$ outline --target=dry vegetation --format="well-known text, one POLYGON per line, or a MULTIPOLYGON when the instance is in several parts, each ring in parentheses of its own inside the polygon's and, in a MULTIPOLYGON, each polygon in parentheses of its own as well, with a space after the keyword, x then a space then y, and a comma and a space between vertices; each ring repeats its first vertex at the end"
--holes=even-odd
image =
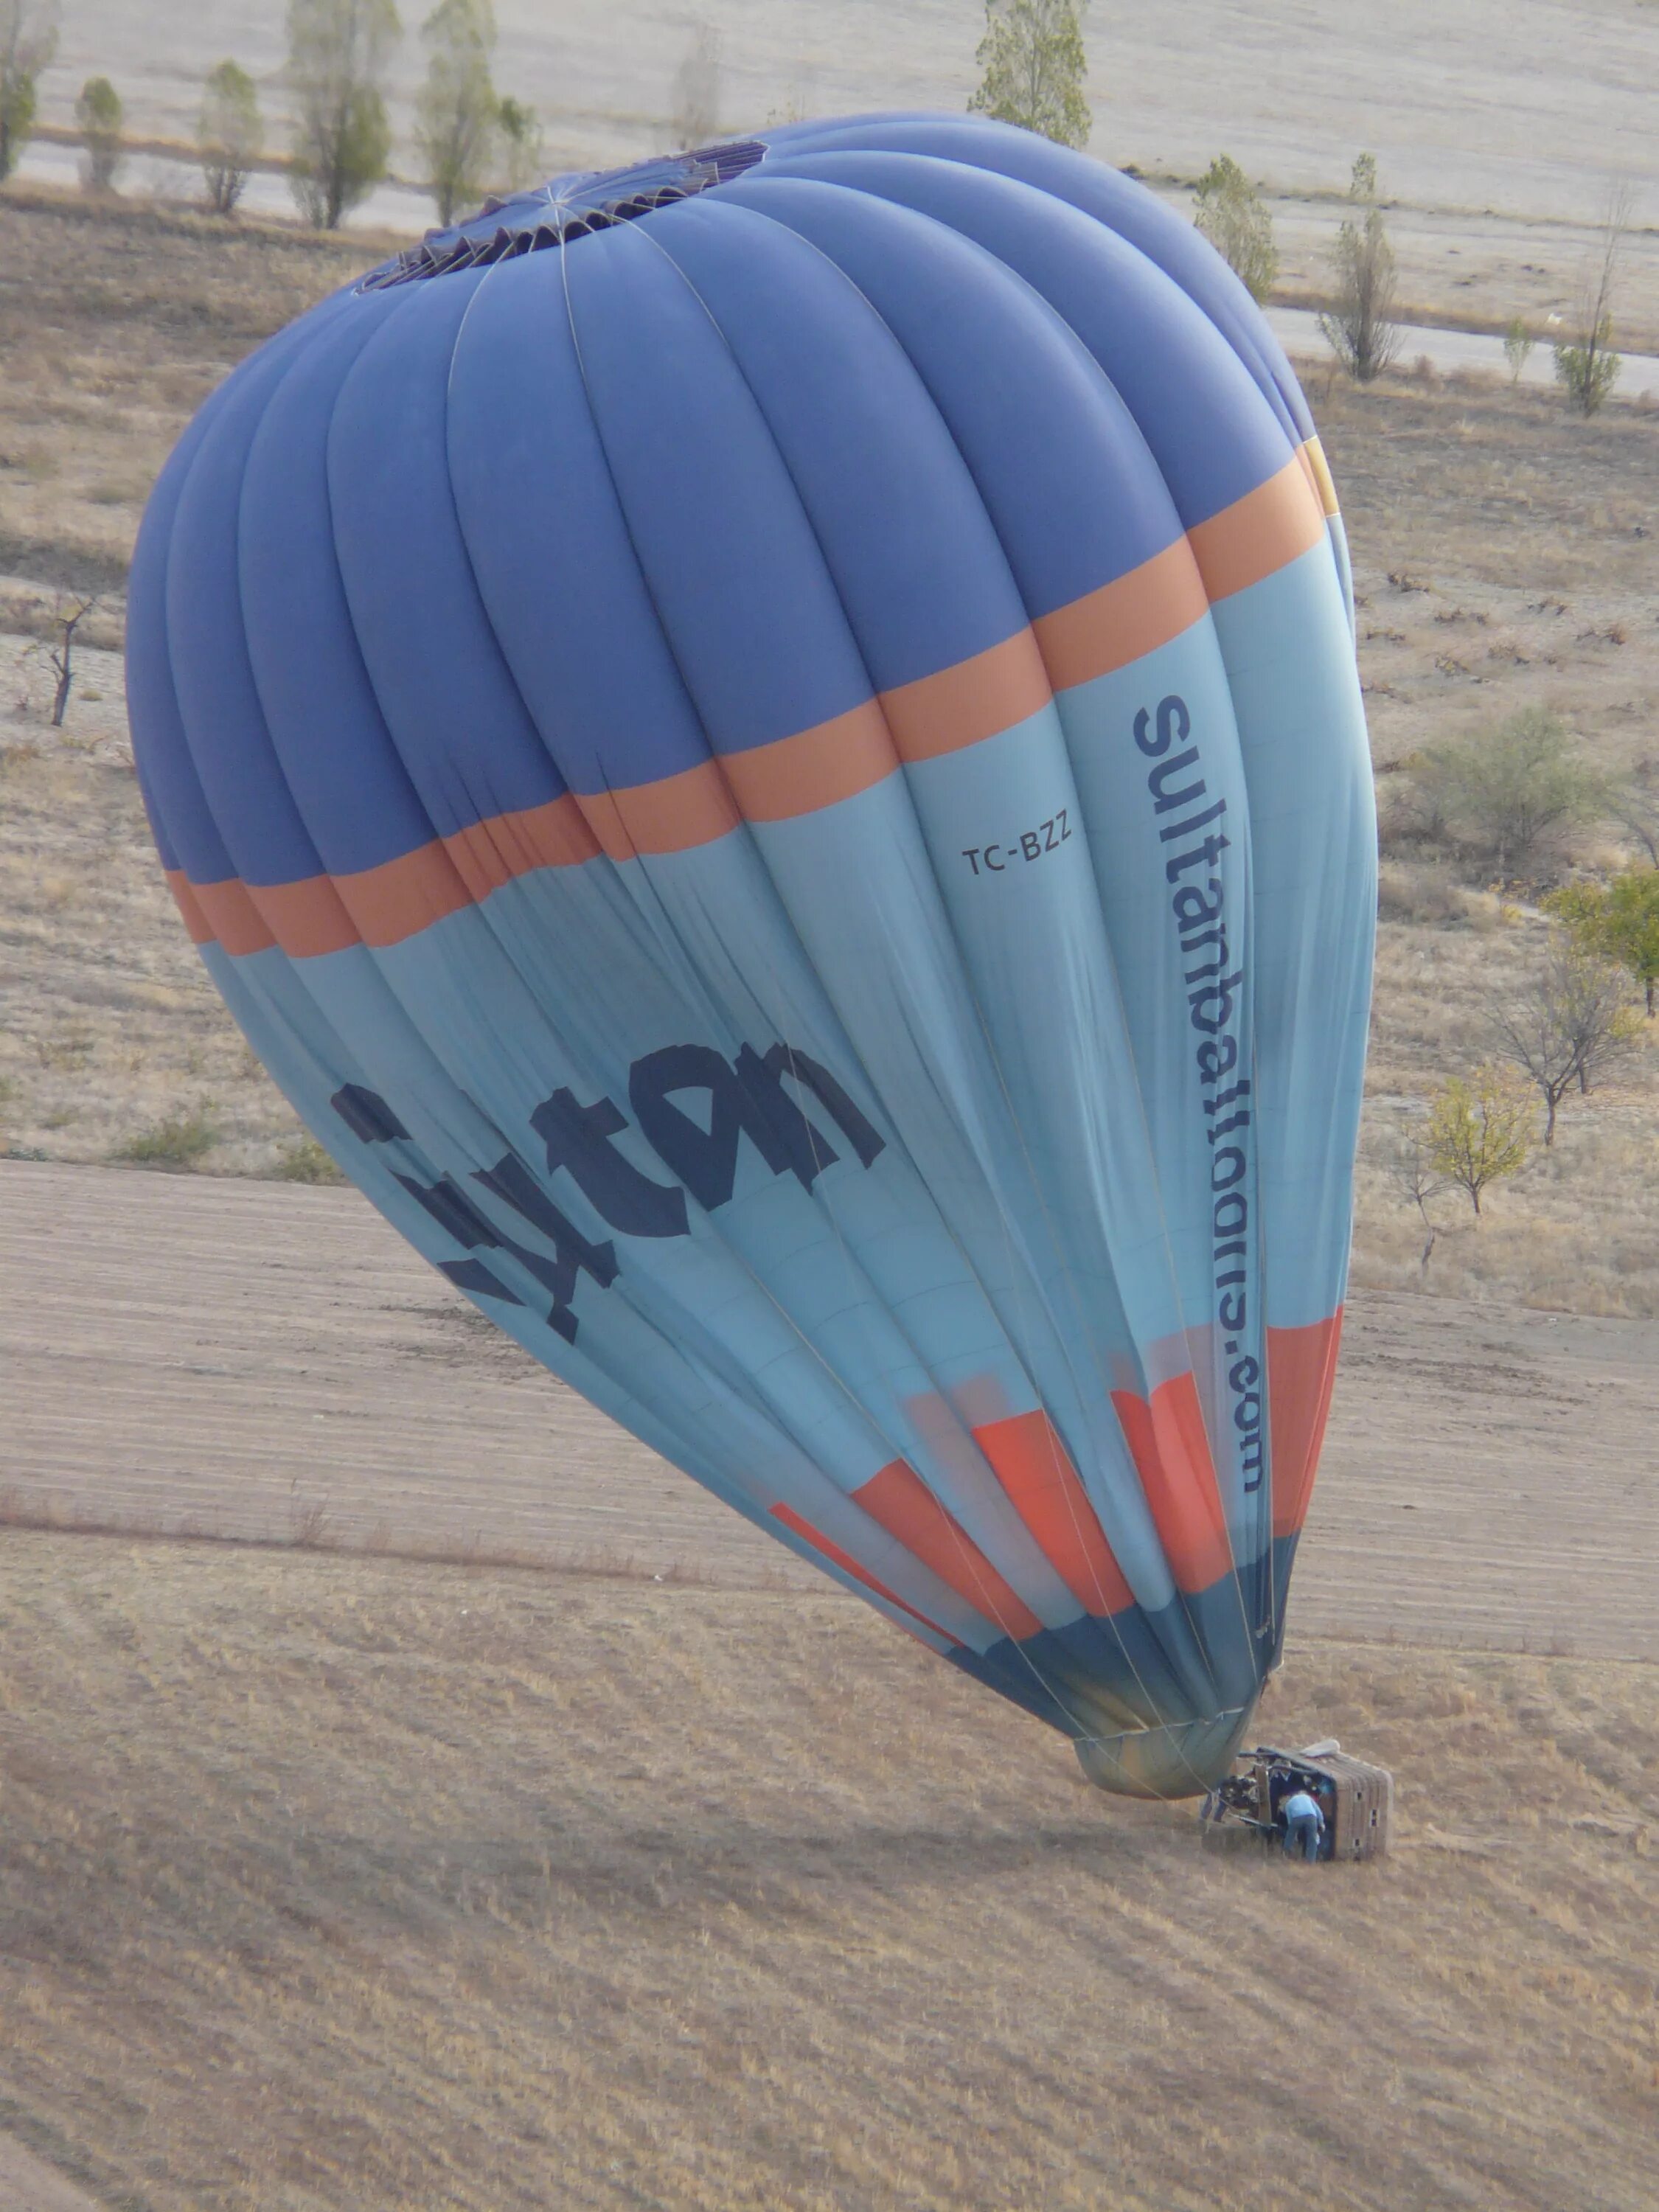
MULTIPOLYGON (((1534 702, 1558 710, 1608 769, 1659 749, 1659 414, 1616 404, 1591 423, 1570 419, 1552 394, 1403 377, 1358 392, 1320 371, 1310 386, 1357 550, 1361 655, 1386 817, 1412 753, 1534 702)), ((1 944, 7 955, 0 1047, 0 1143, 66 1161, 129 1158, 220 1174, 315 1173, 291 1116, 232 1030, 159 884, 129 765, 116 660, 91 651, 61 738, 46 728, 38 637, 50 619, 47 591, 0 582, 1 944)), ((149 478, 194 404, 251 344, 357 268, 372 247, 158 210, 10 194, 0 207, 0 571, 107 594, 91 628, 94 646, 118 641, 120 575, 149 478)), ((1659 1316, 1659 1113, 1652 1044, 1614 1085, 1567 1104, 1557 1146, 1492 1199, 1479 1232, 1442 1200, 1443 1235, 1425 1277, 1420 1224, 1382 1170, 1391 1133, 1443 1078, 1481 1057, 1493 998, 1537 960, 1545 923, 1526 898, 1499 899, 1454 857, 1407 845, 1385 854, 1377 993, 1355 1269, 1361 1284, 1516 1297, 1610 1315, 1659 1316)), ((1592 832, 1576 857, 1603 865, 1618 856, 1607 832, 1592 832)))
POLYGON ((1200 1856, 1190 1810, 1111 1804, 1081 1786, 1064 1746, 842 1601, 45 1536, 13 1536, 0 1635, 5 2121, 29 2146, 124 2204, 313 2212, 627 2204, 705 2208, 1141 2208, 1158 2212, 1242 2212, 1285 2202, 1287 2174, 1309 2174, 1343 2211, 1637 2212, 1651 2203, 1659 1741, 1647 1668, 1303 1644, 1271 1687, 1263 1725, 1282 1737, 1361 1740, 1397 1770, 1403 1834, 1391 1863, 1312 1877, 1275 1862, 1200 1856))

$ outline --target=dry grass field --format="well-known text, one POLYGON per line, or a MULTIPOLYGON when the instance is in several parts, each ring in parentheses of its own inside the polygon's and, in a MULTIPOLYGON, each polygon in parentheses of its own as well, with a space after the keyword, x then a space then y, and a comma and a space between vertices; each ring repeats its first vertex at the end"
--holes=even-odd
POLYGON ((750 1593, 63 1536, 12 1535, 0 1613, 0 2008, 6 2021, 0 2124, 107 2203, 153 2212, 385 2212, 629 2206, 775 2212, 1265 2211, 1299 2190, 1352 2212, 1648 2212, 1659 2059, 1655 1843, 1659 1759, 1650 1668, 1299 1643, 1269 1690, 1264 1729, 1364 1744, 1397 1771, 1402 1835, 1391 1861, 1326 1874, 1199 1852, 1190 1810, 1109 1802, 1082 1786, 1064 1747, 834 1595, 750 1593))

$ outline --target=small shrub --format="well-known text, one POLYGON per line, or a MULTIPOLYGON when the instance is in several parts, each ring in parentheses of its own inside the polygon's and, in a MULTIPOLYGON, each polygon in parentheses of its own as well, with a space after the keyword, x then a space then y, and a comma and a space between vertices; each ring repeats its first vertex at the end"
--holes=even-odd
POLYGON ((1511 386, 1518 385, 1535 343, 1523 320, 1516 316, 1507 326, 1503 341, 1505 357, 1509 367, 1511 386))
POLYGON ((1613 324, 1610 315, 1603 319, 1582 344, 1556 344, 1553 353, 1555 379, 1563 387, 1570 407, 1587 416, 1597 412, 1610 394, 1622 368, 1622 356, 1612 349, 1613 324))
POLYGON ((1362 153, 1353 163, 1348 196, 1354 214, 1342 223, 1331 253, 1336 303, 1332 312, 1319 315, 1319 326, 1335 358, 1357 382, 1370 382, 1393 359, 1401 342, 1401 331, 1394 318, 1395 284, 1395 261, 1378 201, 1378 184, 1374 155, 1362 153))
POLYGON ((1219 252, 1259 304, 1267 299, 1277 276, 1279 263, 1270 215, 1238 165, 1229 155, 1218 155, 1197 187, 1194 226, 1219 252))
POLYGON ((338 1185, 346 1180, 331 1156, 316 1139, 305 1135, 286 1144, 271 1171, 273 1178, 311 1185, 338 1185))
POLYGON ((76 103, 76 117, 86 150, 83 180, 88 190, 100 191, 112 190, 124 160, 122 146, 123 102, 107 77, 100 76, 86 80, 76 103))
POLYGON ((204 1107, 192 1111, 168 1116, 130 1139, 113 1155, 117 1159, 134 1165, 181 1170, 192 1169, 219 1141, 218 1132, 204 1107))
POLYGON ((198 151, 210 208, 226 217, 234 212, 263 144, 263 126, 253 80, 232 59, 223 60, 210 74, 205 82, 198 131, 198 151))
POLYGON ((1508 877, 1556 849, 1567 830, 1593 817, 1607 802, 1604 780, 1574 750, 1564 723, 1545 708, 1526 707, 1500 724, 1424 751, 1414 763, 1415 778, 1425 803, 1455 842, 1496 866, 1499 877, 1508 877))

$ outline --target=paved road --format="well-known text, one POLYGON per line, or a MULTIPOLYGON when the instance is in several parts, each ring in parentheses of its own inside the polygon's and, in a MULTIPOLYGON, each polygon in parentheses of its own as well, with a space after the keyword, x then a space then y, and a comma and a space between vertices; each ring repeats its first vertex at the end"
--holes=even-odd
MULTIPOLYGON (((803 1580, 809 1572, 539 1370, 453 1294, 351 1191, 0 1161, 0 1513, 165 1530, 502 1554, 550 1563, 611 1565, 744 1585, 803 1580)), ((1659 1431, 1659 1328, 1398 1295, 1356 1295, 1323 1469, 1297 1573, 1291 1624, 1304 1632, 1659 1659, 1659 1493, 1652 1440, 1659 1431)))

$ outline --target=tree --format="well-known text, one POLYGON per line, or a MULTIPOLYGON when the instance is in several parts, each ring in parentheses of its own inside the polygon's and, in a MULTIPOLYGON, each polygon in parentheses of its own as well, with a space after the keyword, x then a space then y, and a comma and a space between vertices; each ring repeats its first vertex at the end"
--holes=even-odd
POLYGON ((975 55, 983 77, 969 103, 969 110, 1028 130, 1079 150, 1087 142, 1091 124, 1083 88, 1087 66, 1081 27, 1083 0, 987 0, 986 30, 975 55))
POLYGON ((510 192, 522 191, 538 180, 544 168, 542 129, 535 111, 508 95, 501 97, 497 115, 497 136, 502 179, 510 192))
POLYGON ((1629 186, 1620 184, 1611 193, 1599 245, 1593 251, 1577 308, 1575 336, 1553 348, 1555 376, 1565 390, 1570 406, 1587 417, 1598 410, 1612 390, 1622 367, 1622 359, 1612 348, 1613 299, 1623 240, 1630 224, 1632 203, 1629 186))
POLYGON ((705 21, 694 24, 690 42, 675 74, 672 101, 672 129, 676 149, 688 150, 708 144, 718 137, 722 56, 720 33, 705 21))
POLYGON ((1418 1211, 1427 1234, 1419 1264, 1425 1277, 1442 1230, 1429 1211, 1430 1201, 1448 1189, 1451 1180, 1437 1164, 1429 1133, 1420 1127, 1401 1131, 1383 1160, 1384 1172, 1401 1200, 1418 1211))
POLYGON ((1258 304, 1265 301, 1277 276, 1279 258, 1273 240, 1271 218, 1259 195, 1231 156, 1218 154, 1197 187, 1196 227, 1224 258, 1258 304))
POLYGON ((234 60, 225 59, 207 77, 198 119, 198 149, 210 208, 220 216, 229 216, 236 208, 263 144, 263 128, 254 82, 234 60))
POLYGON ((88 191, 111 191, 125 159, 121 140, 124 106, 109 78, 100 76, 86 80, 76 102, 76 118, 86 151, 82 180, 88 191))
POLYGON ((289 65, 296 115, 291 178, 297 202, 307 220, 319 228, 332 229, 386 175, 391 143, 383 90, 387 64, 402 30, 394 0, 289 0, 288 13, 289 65))
POLYGON ((1395 291, 1395 264, 1378 203, 1376 157, 1366 152, 1355 159, 1347 198, 1355 212, 1342 222, 1332 253, 1336 301, 1332 312, 1319 316, 1320 331, 1344 367, 1358 382, 1371 381, 1394 359, 1402 336, 1393 317, 1395 291))
POLYGON ((429 48, 428 74, 416 102, 416 139, 443 228, 451 226, 459 208, 476 204, 493 172, 496 137, 501 128, 501 105, 492 80, 490 62, 497 32, 490 0, 441 0, 423 24, 422 35, 429 48))
POLYGON ((37 78, 55 58, 58 42, 58 13, 57 0, 0 0, 0 184, 3 183, 15 167, 35 119, 37 78))
POLYGON ((1510 369, 1512 386, 1517 386, 1534 347, 1534 341, 1522 319, 1517 316, 1507 325, 1503 340, 1504 355, 1510 369))
POLYGON ((1576 943, 1627 971, 1644 989, 1646 1016, 1654 1018, 1659 986, 1659 869, 1650 867, 1625 870, 1609 884, 1580 883, 1567 886, 1545 900, 1545 906, 1563 923, 1576 943))
POLYGON ((1486 1063, 1468 1080, 1451 1077, 1430 1103, 1425 1148, 1430 1163, 1448 1182, 1466 1192, 1476 1217, 1481 1214, 1481 1194, 1495 1182, 1518 1172, 1529 1157, 1534 1136, 1534 1112, 1528 1088, 1503 1068, 1486 1063))
POLYGON ((1573 751, 1565 724, 1541 707, 1528 706, 1497 725, 1445 744, 1425 749, 1413 765, 1414 779, 1440 821, 1455 840, 1494 861, 1501 877, 1530 862, 1568 827, 1589 818, 1607 799, 1602 779, 1573 751))
POLYGON ((1554 934, 1544 966, 1519 995, 1494 1015, 1492 1027, 1500 1054, 1537 1089, 1546 1106, 1545 1146, 1552 1146, 1560 1100, 1574 1084, 1587 1093, 1596 1078, 1629 1053, 1639 1036, 1639 1023, 1629 1004, 1629 986, 1620 969, 1593 947, 1574 942, 1570 931, 1554 934))
POLYGON ((1608 798, 1608 812, 1644 848, 1650 865, 1659 868, 1659 761, 1649 758, 1639 761, 1626 780, 1613 786, 1608 798))

